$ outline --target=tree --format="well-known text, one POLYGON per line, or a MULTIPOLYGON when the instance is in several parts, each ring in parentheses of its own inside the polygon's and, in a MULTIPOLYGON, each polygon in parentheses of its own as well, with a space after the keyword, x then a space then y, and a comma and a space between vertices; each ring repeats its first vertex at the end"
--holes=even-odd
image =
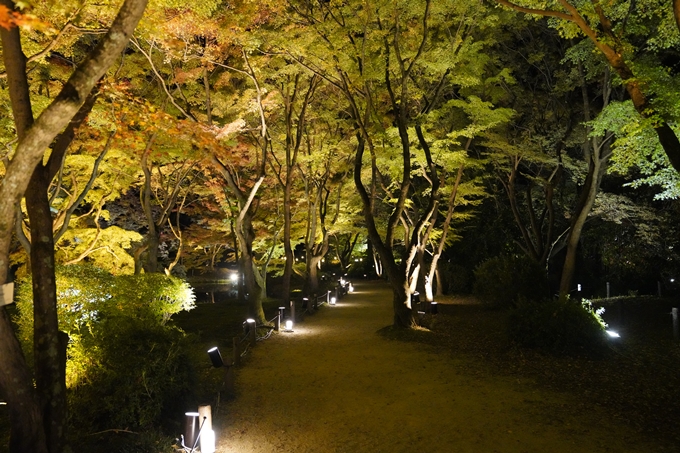
MULTIPOLYGON (((0 189, 0 283, 6 283, 8 274, 8 258, 16 208, 29 184, 29 179, 50 143, 62 131, 81 108, 97 82, 105 73, 125 47, 146 6, 146 0, 127 0, 121 7, 109 30, 89 56, 76 69, 55 99, 34 120, 31 105, 26 69, 26 59, 21 46, 21 37, 18 27, 0 28, 6 72, 18 140, 14 154, 6 168, 0 189)), ((6 311, 2 309, 0 313, 0 359, 4 363, 0 375, 0 386, 10 405, 11 415, 11 435, 10 452, 57 452, 63 449, 65 432, 63 411, 50 409, 51 401, 41 401, 40 397, 47 394, 51 398, 58 398, 54 403, 59 405, 66 388, 59 383, 56 388, 35 390, 30 371, 25 361, 6 311)), ((56 307, 51 306, 35 313, 45 324, 44 332, 50 344, 44 350, 59 351, 59 340, 56 307)), ((57 363, 60 355, 52 353, 48 372, 64 368, 57 363)), ((48 376, 36 382, 64 382, 59 376, 48 376)), ((48 261, 42 272, 54 276, 54 267, 48 261)), ((3 0, 2 5, 12 11, 16 6, 9 0, 3 0)), ((54 301, 57 297, 49 295, 48 299, 54 301)), ((46 250, 48 256, 54 250, 46 250)), ((46 292, 54 288, 44 288, 46 292)))
POLYGON ((277 143, 273 143, 271 158, 269 162, 278 181, 283 191, 283 242, 285 257, 285 262, 283 276, 283 303, 291 308, 292 317, 295 313, 294 305, 291 301, 291 280, 295 258, 293 251, 291 234, 292 228, 292 198, 295 179, 294 175, 298 170, 298 158, 304 145, 305 133, 307 126, 307 113, 320 79, 314 76, 308 78, 299 73, 287 74, 288 65, 284 63, 283 75, 277 85, 277 90, 282 100, 283 112, 282 125, 284 129, 280 135, 284 137, 284 142, 280 146, 283 150, 283 156, 279 159, 276 151, 277 143))
POLYGON ((664 86, 665 72, 650 70, 643 59, 636 58, 635 49, 641 44, 650 43, 652 47, 663 48, 675 45, 680 41, 680 36, 676 33, 667 33, 669 23, 675 18, 677 25, 678 9, 677 1, 674 1, 673 11, 666 6, 662 7, 656 2, 632 2, 627 6, 618 2, 601 2, 596 0, 578 3, 566 0, 555 0, 548 2, 547 6, 542 2, 513 3, 507 0, 496 0, 499 4, 523 13, 547 17, 556 19, 556 25, 565 37, 571 38, 581 34, 589 38, 621 80, 637 112, 644 118, 651 120, 649 125, 654 131, 671 164, 676 170, 680 172, 680 140, 672 127, 672 123, 677 120, 676 114, 666 106, 664 100, 668 95, 668 85, 664 86))
POLYGON ((411 305, 412 281, 417 280, 419 268, 414 263, 417 246, 423 230, 432 217, 439 197, 439 182, 438 169, 428 147, 412 139, 410 129, 417 124, 419 117, 443 103, 445 86, 446 96, 455 96, 456 88, 474 86, 474 70, 481 71, 485 60, 476 60, 480 46, 475 41, 472 31, 482 26, 476 5, 465 3, 402 2, 375 1, 368 4, 317 4, 306 2, 289 2, 293 11, 300 19, 297 33, 306 44, 289 41, 278 45, 292 58, 336 87, 345 97, 347 117, 353 122, 356 143, 354 182, 362 201, 364 218, 371 246, 376 252, 392 286, 395 326, 413 327, 415 323, 411 305), (412 217, 408 235, 397 234, 408 222, 404 216, 414 190, 427 195, 418 213, 412 217), (414 186, 412 152, 419 147, 424 151, 426 177, 417 182, 423 186, 414 186), (379 228, 377 209, 382 209, 387 218, 383 228, 379 228), (395 253, 397 242, 404 248, 400 257, 395 253), (457 30, 452 36, 445 30, 457 30), (364 174, 364 164, 370 166, 364 174))

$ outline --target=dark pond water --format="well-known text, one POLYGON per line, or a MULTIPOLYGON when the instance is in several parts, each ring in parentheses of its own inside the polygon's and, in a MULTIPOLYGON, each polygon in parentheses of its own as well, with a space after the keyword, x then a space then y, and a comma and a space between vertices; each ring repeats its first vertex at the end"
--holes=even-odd
POLYGON ((215 303, 235 303, 239 301, 238 286, 233 284, 213 283, 197 283, 192 285, 196 298, 196 304, 215 303))

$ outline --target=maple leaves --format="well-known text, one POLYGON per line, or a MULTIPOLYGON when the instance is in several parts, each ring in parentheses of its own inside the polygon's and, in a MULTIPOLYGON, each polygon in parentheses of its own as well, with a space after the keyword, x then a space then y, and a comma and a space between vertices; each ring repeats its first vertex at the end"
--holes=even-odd
POLYGON ((53 30, 50 24, 40 19, 34 15, 11 10, 6 5, 0 5, 0 27, 7 29, 14 27, 31 28, 41 30, 53 30))

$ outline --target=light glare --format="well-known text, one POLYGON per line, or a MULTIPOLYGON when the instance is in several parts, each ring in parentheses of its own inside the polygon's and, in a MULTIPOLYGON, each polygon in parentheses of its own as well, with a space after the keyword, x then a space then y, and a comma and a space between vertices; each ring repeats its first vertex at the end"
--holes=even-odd
POLYGON ((215 453, 215 435, 214 430, 210 429, 206 429, 201 433, 200 448, 201 453, 215 453))

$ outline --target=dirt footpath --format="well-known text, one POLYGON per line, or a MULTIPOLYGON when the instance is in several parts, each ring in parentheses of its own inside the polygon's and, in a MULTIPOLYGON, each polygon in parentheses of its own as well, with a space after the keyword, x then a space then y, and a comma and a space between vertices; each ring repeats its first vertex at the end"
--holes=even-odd
POLYGON ((552 453, 653 452, 625 428, 610 421, 603 410, 566 417, 560 408, 570 404, 568 396, 544 392, 509 378, 465 376, 456 359, 422 350, 422 346, 388 340, 375 333, 392 321, 391 292, 385 285, 366 282, 355 284, 355 293, 348 295, 335 306, 324 306, 315 316, 309 316, 290 333, 281 333, 258 345, 236 375, 237 399, 219 408, 214 421, 219 453, 411 452, 416 453, 548 452, 552 453))

